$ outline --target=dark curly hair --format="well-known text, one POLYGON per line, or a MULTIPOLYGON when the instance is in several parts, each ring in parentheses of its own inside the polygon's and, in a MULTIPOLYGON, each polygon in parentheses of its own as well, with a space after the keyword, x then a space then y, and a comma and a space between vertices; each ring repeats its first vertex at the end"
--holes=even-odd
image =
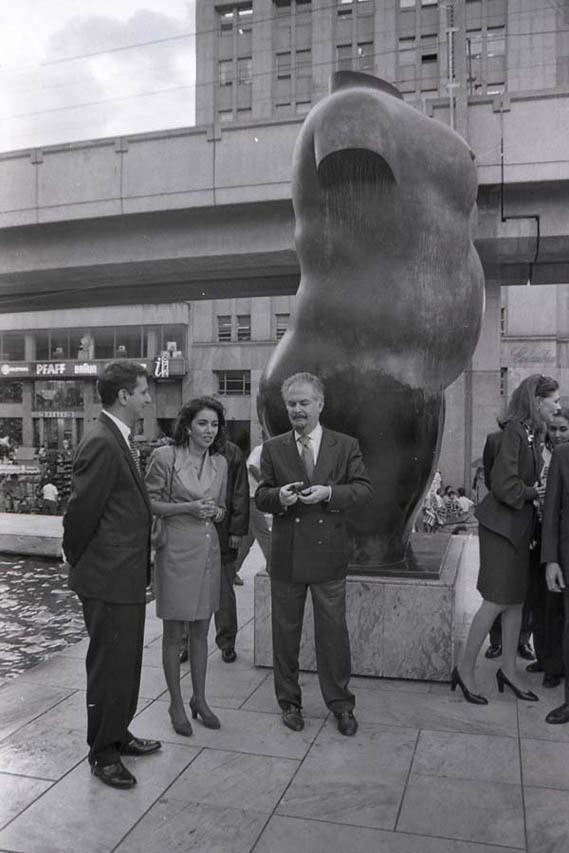
POLYGON ((172 435, 173 443, 177 446, 186 446, 189 441, 188 433, 187 431, 192 422, 199 413, 205 409, 213 410, 218 415, 218 432, 209 450, 210 454, 218 452, 224 447, 226 439, 226 424, 224 407, 217 399, 207 396, 195 398, 184 404, 178 413, 174 426, 172 435))

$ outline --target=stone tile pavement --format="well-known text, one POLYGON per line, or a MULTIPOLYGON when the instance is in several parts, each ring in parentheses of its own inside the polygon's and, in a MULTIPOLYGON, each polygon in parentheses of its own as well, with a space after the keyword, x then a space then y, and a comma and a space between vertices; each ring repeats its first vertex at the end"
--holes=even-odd
MULTIPOLYGON (((246 585, 237 588, 241 624, 235 665, 223 664, 212 642, 208 676, 209 699, 222 721, 220 731, 206 730, 197 720, 191 739, 176 736, 168 720, 165 686, 160 663, 160 624, 149 605, 141 699, 133 730, 137 735, 162 739, 162 751, 145 759, 124 759, 139 780, 136 789, 124 792, 108 789, 90 775, 86 760, 84 672, 84 640, 0 688, 0 851, 16 853, 75 853, 199 851, 206 853, 305 853, 484 853, 514 851, 533 853, 567 853, 569 849, 569 726, 553 727, 544 724, 545 713, 562 700, 562 688, 543 690, 538 675, 527 675, 520 660, 520 679, 538 692, 540 703, 520 703, 510 694, 499 695, 494 680, 495 662, 480 661, 480 686, 490 698, 489 707, 470 706, 444 684, 353 678, 360 729, 355 739, 342 738, 322 701, 315 674, 302 674, 306 728, 298 734, 283 727, 273 695, 270 670, 253 667, 252 580, 262 561, 255 549, 241 572, 246 585)), ((191 691, 188 669, 184 668, 183 686, 188 699, 191 691)), ((474 590, 475 565, 466 586, 474 590)))

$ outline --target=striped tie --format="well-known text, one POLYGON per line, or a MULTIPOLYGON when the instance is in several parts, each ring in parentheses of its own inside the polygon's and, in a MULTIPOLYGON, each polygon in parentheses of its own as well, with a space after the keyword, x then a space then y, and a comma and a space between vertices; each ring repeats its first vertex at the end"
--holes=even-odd
POLYGON ((312 479, 315 465, 313 452, 310 444, 311 440, 310 436, 300 436, 299 441, 302 446, 301 458, 307 473, 309 482, 312 482, 312 479))
POLYGON ((130 453, 134 463, 139 476, 141 476, 141 470, 140 466, 139 453, 135 443, 132 435, 129 435, 128 441, 130 453))

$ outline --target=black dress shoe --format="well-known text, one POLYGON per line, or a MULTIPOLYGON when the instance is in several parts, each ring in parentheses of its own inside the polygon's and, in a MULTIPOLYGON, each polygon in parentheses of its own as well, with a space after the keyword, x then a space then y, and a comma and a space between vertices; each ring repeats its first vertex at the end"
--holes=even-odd
POLYGON ((519 646, 517 654, 524 659, 532 661, 535 659, 535 655, 529 643, 524 643, 519 646))
POLYGON ((545 673, 543 679, 543 687, 548 688, 555 688, 560 684, 562 679, 561 676, 550 674, 545 673))
POLYGON ((532 673, 539 673, 544 671, 542 664, 537 660, 536 660, 526 666, 526 671, 532 673))
POLYGON ((550 724, 564 724, 569 722, 569 704, 565 702, 564 704, 553 710, 546 716, 545 721, 550 724))
POLYGON ((473 704, 484 705, 488 705, 488 699, 480 694, 476 694, 470 691, 463 682, 457 667, 455 666, 451 674, 451 692, 455 691, 458 685, 461 689, 465 700, 473 704))
POLYGON ((243 586, 244 582, 242 578, 236 572, 235 577, 233 582, 235 586, 243 586))
POLYGON ((136 779, 122 763, 120 760, 115 763, 103 765, 94 764, 91 769, 92 774, 101 780, 105 784, 117 788, 126 789, 134 787, 138 783, 136 779))
POLYGON ((157 751, 161 748, 161 742, 154 740, 150 740, 139 738, 133 736, 120 750, 122 755, 135 756, 143 756, 151 754, 157 751))
POLYGON ((298 707, 292 705, 282 710, 282 717, 283 723, 290 729, 294 731, 301 731, 304 727, 304 720, 302 716, 301 709, 298 707))
POLYGON ((485 652, 484 656, 488 659, 494 659, 500 656, 502 652, 502 648, 501 645, 493 645, 491 644, 485 652))
POLYGON ((228 663, 232 663, 236 660, 237 656, 235 649, 231 647, 226 648, 222 649, 222 658, 224 662, 228 663))
POLYGON ((496 676, 498 687, 500 693, 504 693, 504 686, 508 686, 518 699, 526 701, 539 701, 538 696, 531 691, 525 691, 518 687, 508 679, 501 669, 497 669, 496 676))
POLYGON ((337 720, 338 729, 342 735, 349 736, 355 735, 358 729, 358 723, 352 711, 345 711, 335 715, 337 720))
POLYGON ((184 663, 188 661, 188 650, 187 645, 183 645, 185 646, 180 649, 179 656, 179 661, 180 663, 184 663))

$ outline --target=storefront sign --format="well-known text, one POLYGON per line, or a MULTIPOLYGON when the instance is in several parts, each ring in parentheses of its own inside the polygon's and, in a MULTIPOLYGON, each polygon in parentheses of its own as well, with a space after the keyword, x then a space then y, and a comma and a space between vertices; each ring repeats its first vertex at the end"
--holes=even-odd
MULTIPOLYGON (((22 363, 8 362, 0 362, 0 378, 27 378, 62 379, 83 377, 88 378, 97 378, 109 361, 83 360, 79 361, 57 361, 22 363)), ((139 364, 143 367, 156 379, 167 379, 172 377, 185 375, 187 368, 185 359, 167 357, 163 354, 151 360, 147 359, 126 359, 130 363, 139 364)))
POLYGON ((32 412, 32 418, 67 418, 74 419, 78 417, 76 413, 68 410, 66 411, 58 411, 48 410, 42 411, 32 412))
POLYGON ((161 379, 169 378, 170 373, 169 368, 170 360, 168 354, 157 356, 154 360, 154 369, 153 374, 154 378, 161 379))
POLYGON ((30 365, 26 364, 20 364, 2 363, 0 366, 0 375, 4 377, 17 376, 30 376, 30 365))

